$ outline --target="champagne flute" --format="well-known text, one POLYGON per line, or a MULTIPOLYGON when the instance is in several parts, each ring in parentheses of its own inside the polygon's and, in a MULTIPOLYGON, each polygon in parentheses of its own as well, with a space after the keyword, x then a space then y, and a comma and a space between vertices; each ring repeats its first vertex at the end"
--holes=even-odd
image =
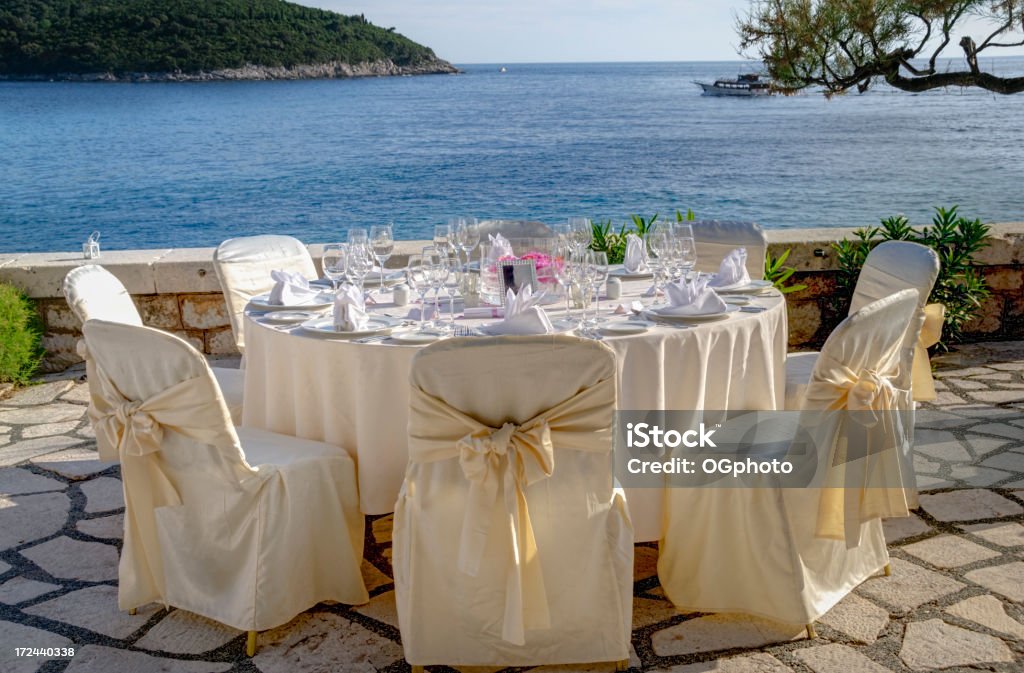
POLYGON ((593 286, 593 290, 595 298, 595 314, 592 322, 596 324, 602 321, 600 314, 601 309, 600 294, 600 288, 607 281, 609 270, 609 265, 606 252, 600 251, 589 251, 587 257, 587 276, 593 286))
POLYGON ((324 251, 322 259, 322 265, 324 274, 331 282, 333 291, 337 292, 338 288, 338 281, 345 277, 347 269, 347 250, 348 246, 345 244, 329 244, 324 246, 324 251))
POLYGON ((349 246, 348 263, 348 269, 351 275, 356 279, 360 292, 363 292, 365 277, 372 269, 373 264, 367 244, 357 244, 354 243, 349 246))
POLYGON ((573 276, 571 263, 572 245, 566 240, 559 240, 555 245, 553 252, 553 258, 552 262, 554 267, 555 279, 562 288, 565 293, 566 301, 566 318, 572 320, 572 313, 570 301, 573 276))
POLYGON ((385 288, 384 264, 391 255, 394 248, 393 228, 391 223, 386 224, 376 225, 371 226, 369 237, 372 252, 380 267, 380 290, 383 295, 385 288))
POLYGON ((420 295, 420 308, 418 332, 421 333, 425 332, 426 297, 430 289, 430 259, 422 254, 410 254, 406 269, 406 279, 410 287, 420 295))
POLYGON ((685 237, 680 239, 680 258, 684 277, 689 278, 698 260, 695 239, 691 237, 685 237))
POLYGON ((480 233, 477 218, 473 217, 460 218, 455 232, 455 236, 458 246, 466 255, 466 274, 469 270, 471 253, 479 243, 480 239, 480 233))
POLYGON ((449 332, 454 334, 456 330, 455 321, 455 297, 458 289, 460 288, 462 280, 462 264, 456 252, 457 255, 445 257, 445 262, 448 272, 444 285, 449 301, 450 317, 449 332))
POLYGON ((666 266, 669 243, 669 237, 664 227, 660 225, 657 225, 648 231, 646 238, 647 245, 652 255, 649 260, 654 269, 655 303, 657 303, 657 291, 659 289, 659 281, 666 266))
POLYGON ((589 247, 592 241, 593 233, 591 222, 588 218, 582 217, 570 217, 568 221, 571 239, 574 243, 577 254, 582 255, 589 247))
POLYGON ((421 251, 424 259, 429 287, 434 290, 434 310, 433 317, 430 323, 432 327, 440 326, 440 311, 439 296, 440 290, 446 278, 446 274, 442 278, 442 260, 444 256, 439 248, 435 246, 424 246, 421 251))
POLYGON ((452 242, 452 228, 450 224, 434 226, 433 247, 440 253, 446 253, 452 242))

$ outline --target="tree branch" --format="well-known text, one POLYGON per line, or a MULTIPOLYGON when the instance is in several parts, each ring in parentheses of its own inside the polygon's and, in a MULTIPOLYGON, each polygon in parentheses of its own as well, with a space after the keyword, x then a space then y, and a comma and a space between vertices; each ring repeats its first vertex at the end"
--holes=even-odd
POLYGON ((1011 94, 1024 92, 1024 77, 1003 78, 984 72, 972 72, 966 71, 938 73, 924 77, 904 77, 896 71, 885 75, 886 82, 894 87, 907 92, 921 92, 933 89, 952 86, 967 87, 976 87, 1001 94, 1011 94))

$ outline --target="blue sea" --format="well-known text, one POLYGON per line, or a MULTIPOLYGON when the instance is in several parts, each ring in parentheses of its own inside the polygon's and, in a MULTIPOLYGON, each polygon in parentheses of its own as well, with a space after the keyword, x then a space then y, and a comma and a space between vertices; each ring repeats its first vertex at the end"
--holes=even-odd
MULTIPOLYGON (((751 99, 704 98, 693 81, 734 76, 749 65, 706 63, 546 64, 464 65, 462 75, 319 81, 151 84, 0 83, 0 252, 76 250, 92 230, 101 230, 103 249, 211 246, 228 237, 267 232, 290 233, 310 242, 343 239, 348 227, 393 221, 398 239, 429 238, 432 225, 455 215, 536 219, 551 223, 576 214, 621 222, 631 213, 651 214, 691 208, 702 218, 754 220, 769 228, 863 226, 898 212, 925 223, 933 206, 959 204, 964 214, 990 221, 1024 221, 1024 95, 1000 96, 976 90, 945 90, 913 95, 884 88, 827 99, 817 94, 751 99)), ((1003 74, 1024 72, 1024 58, 1004 58, 985 63, 1003 74)))

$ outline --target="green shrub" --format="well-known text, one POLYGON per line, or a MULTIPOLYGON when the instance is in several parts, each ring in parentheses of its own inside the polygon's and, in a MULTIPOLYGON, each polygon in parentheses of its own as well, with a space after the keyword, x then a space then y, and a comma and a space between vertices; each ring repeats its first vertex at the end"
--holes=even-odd
POLYGON ((939 347, 948 351, 948 346, 961 340, 963 327, 977 312, 982 302, 990 294, 983 275, 974 263, 974 255, 989 244, 985 241, 991 228, 979 219, 970 220, 958 214, 958 205, 947 209, 938 206, 931 225, 918 230, 911 227, 906 217, 896 216, 882 220, 879 227, 859 229, 855 233, 855 240, 845 240, 834 244, 839 268, 839 287, 844 301, 850 301, 861 268, 870 250, 879 243, 890 240, 912 241, 936 250, 942 267, 928 302, 944 304, 945 308, 945 322, 939 347))
POLYGON ((766 251, 764 276, 766 280, 772 281, 774 287, 784 294, 805 290, 808 286, 804 284, 786 284, 789 279, 795 272, 795 268, 783 265, 791 253, 791 249, 787 249, 777 258, 773 258, 770 251, 766 251))
POLYGON ((0 382, 8 382, 18 384, 26 384, 37 370, 43 354, 40 344, 41 331, 38 315, 32 302, 18 288, 5 284, 0 284, 0 382))
MULTIPOLYGON (((621 264, 624 260, 628 234, 632 233, 644 239, 647 233, 659 218, 657 213, 648 219, 636 214, 630 215, 630 220, 622 225, 618 232, 612 231, 612 223, 611 219, 601 222, 596 220, 592 220, 592 237, 591 250, 607 253, 609 264, 621 264)), ((685 214, 677 210, 675 216, 677 222, 691 222, 695 220, 695 215, 693 211, 688 209, 685 214)))

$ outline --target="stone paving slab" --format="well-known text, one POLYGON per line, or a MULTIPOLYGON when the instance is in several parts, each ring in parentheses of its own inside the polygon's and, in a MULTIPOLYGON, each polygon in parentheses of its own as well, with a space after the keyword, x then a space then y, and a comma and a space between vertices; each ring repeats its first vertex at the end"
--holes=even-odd
MULTIPOLYGON (((665 598, 657 580, 657 545, 635 546, 632 672, 716 673, 905 673, 941 669, 1019 673, 1024 667, 1024 410, 1013 386, 1024 385, 1024 344, 1002 347, 985 344, 983 357, 960 353, 961 362, 939 378, 943 395, 918 413, 920 440, 914 463, 922 489, 921 509, 909 518, 883 522, 894 574, 868 580, 817 621, 818 638, 809 641, 800 625, 787 625, 741 615, 681 614, 665 598), (990 392, 1013 401, 982 403, 990 392)), ((150 604, 131 616, 117 609, 117 559, 123 531, 123 499, 117 463, 100 463, 84 411, 89 397, 85 384, 51 378, 45 386, 17 393, 22 405, 0 400, 0 480, 0 643, 77 647, 75 656, 65 660, 15 659, 0 651, 1 673, 119 673, 180 672, 283 673, 321 671, 405 673, 390 567, 392 516, 368 517, 363 575, 372 599, 364 606, 320 605, 260 637, 257 657, 246 659, 242 633, 186 612, 150 604)), ((535 673, 612 672, 610 664, 535 667, 535 673)), ((466 668, 465 673, 518 673, 523 669, 466 668)))

